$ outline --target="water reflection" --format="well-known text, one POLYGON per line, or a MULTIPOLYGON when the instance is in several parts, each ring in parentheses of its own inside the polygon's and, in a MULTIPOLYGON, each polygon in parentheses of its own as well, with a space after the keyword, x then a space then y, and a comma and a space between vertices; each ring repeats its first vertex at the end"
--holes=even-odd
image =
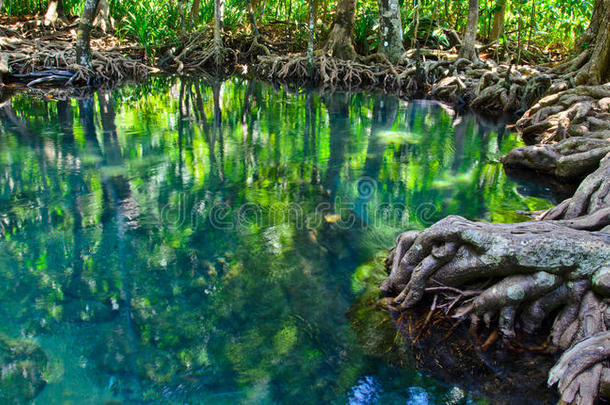
POLYGON ((0 332, 7 337, 34 340, 48 355, 47 385, 34 401, 39 404, 117 401, 139 402, 284 403, 403 401, 416 397, 439 402, 453 390, 402 365, 395 367, 358 340, 344 313, 372 280, 367 260, 390 245, 399 231, 422 227, 452 212, 474 219, 509 221, 520 219, 513 210, 549 207, 549 201, 521 193, 494 159, 516 145, 515 137, 503 132, 502 127, 469 114, 457 114, 434 102, 403 102, 391 97, 360 94, 290 94, 256 82, 207 82, 155 79, 146 85, 100 92, 89 98, 58 101, 17 96, 0 109, 0 270, 2 297, 0 332))

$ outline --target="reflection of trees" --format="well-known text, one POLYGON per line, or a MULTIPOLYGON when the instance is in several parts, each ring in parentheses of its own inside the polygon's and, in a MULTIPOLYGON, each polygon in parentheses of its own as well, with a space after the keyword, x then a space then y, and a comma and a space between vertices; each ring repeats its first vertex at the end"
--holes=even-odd
MULTIPOLYGON (((108 268, 116 271, 120 282, 118 292, 119 296, 120 320, 105 339, 113 343, 105 348, 105 362, 111 361, 112 357, 125 359, 121 370, 129 375, 136 375, 136 365, 132 354, 137 352, 137 336, 132 320, 132 298, 133 283, 129 266, 137 263, 134 259, 135 253, 128 232, 128 222, 133 221, 137 208, 137 203, 132 199, 130 183, 124 175, 106 175, 103 171, 105 167, 121 167, 125 164, 119 144, 115 122, 115 114, 111 92, 99 91, 98 100, 103 133, 103 152, 97 140, 97 134, 94 122, 93 97, 80 102, 80 115, 84 123, 83 128, 90 154, 100 151, 103 165, 97 165, 97 170, 101 172, 102 193, 101 238, 101 252, 113 252, 108 268), (121 342, 117 346, 116 341, 121 342)), ((129 382, 138 393, 138 379, 129 382)))
POLYGON ((364 223, 368 222, 367 216, 368 212, 367 207, 369 202, 379 191, 377 188, 386 149, 386 144, 382 143, 381 136, 382 132, 390 130, 396 121, 398 113, 399 101, 396 97, 380 96, 374 102, 372 124, 366 152, 366 159, 364 165, 362 178, 358 184, 358 198, 355 204, 355 212, 364 223))
MULTIPOLYGON (((342 230, 330 220, 312 229, 301 229, 293 217, 282 217, 277 223, 249 224, 237 229, 218 229, 205 219, 205 208, 220 201, 236 212, 242 204, 254 204, 270 211, 278 204, 299 204, 306 216, 312 216, 318 203, 340 198, 366 210, 374 209, 373 203, 400 203, 410 208, 426 200, 451 210, 456 202, 470 202, 474 193, 479 195, 472 217, 483 215, 496 194, 520 204, 509 183, 494 181, 479 193, 479 181, 486 175, 494 133, 476 134, 474 117, 465 116, 463 130, 451 128, 451 118, 432 106, 404 105, 389 97, 276 93, 260 83, 232 81, 208 85, 190 81, 124 89, 114 94, 100 90, 95 98, 76 101, 40 102, 19 98, 1 111, 0 157, 10 155, 11 163, 0 170, 2 224, 8 237, 0 242, 25 278, 8 293, 14 298, 26 291, 41 305, 26 304, 23 318, 45 317, 58 326, 66 322, 89 322, 99 327, 94 337, 80 331, 91 350, 87 354, 102 374, 117 376, 140 391, 148 386, 205 387, 206 391, 263 390, 267 398, 301 401, 332 400, 347 390, 371 364, 355 348, 344 314, 353 298, 351 277, 356 267, 377 248, 389 246, 397 228, 387 224, 381 236, 356 228, 342 230), (175 226, 160 221, 163 207, 176 205, 183 194, 187 213, 205 203, 198 223, 175 226), (354 191, 363 175, 379 182, 375 199, 359 199, 354 191), (385 140, 385 132, 413 132, 414 142, 385 140), (473 175, 465 181, 441 187, 436 184, 445 177, 452 179, 471 171, 473 175), (44 123, 48 109, 58 125, 44 123), (37 209, 21 209, 25 201, 37 209)), ((8 267, 0 273, 12 281, 8 267)), ((32 333, 44 333, 37 326, 32 333)))
POLYGON ((341 181, 341 174, 345 161, 347 143, 351 135, 351 128, 349 116, 349 102, 350 96, 345 93, 334 93, 325 97, 325 102, 328 114, 330 133, 330 141, 329 145, 330 151, 330 155, 325 176, 324 187, 331 205, 334 204, 341 181))

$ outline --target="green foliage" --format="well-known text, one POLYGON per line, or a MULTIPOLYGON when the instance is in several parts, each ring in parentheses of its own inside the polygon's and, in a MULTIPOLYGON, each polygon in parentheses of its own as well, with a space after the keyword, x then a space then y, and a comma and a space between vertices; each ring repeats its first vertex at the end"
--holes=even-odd
POLYGON ((180 20, 180 13, 174 2, 138 1, 134 4, 127 1, 113 1, 118 5, 113 8, 114 15, 121 18, 121 22, 118 26, 118 35, 123 37, 128 36, 137 40, 145 49, 147 56, 153 57, 156 49, 163 44, 174 38, 178 30, 177 22, 180 20))
POLYGON ((368 2, 359 2, 354 27, 354 43, 357 50, 364 54, 367 54, 377 48, 379 39, 378 32, 379 27, 378 22, 378 6, 376 1, 374 2, 366 1, 368 2))
MULTIPOLYGON (((505 40, 526 42, 547 49, 569 49, 587 27, 592 10, 593 0, 516 0, 507 2, 505 40)), ((119 35, 134 39, 144 46, 148 55, 152 56, 156 48, 170 41, 186 31, 199 30, 211 24, 214 13, 212 0, 202 0, 198 16, 191 16, 193 0, 176 1, 172 0, 147 1, 143 0, 110 0, 111 15, 118 21, 119 35)), ((446 42, 441 28, 451 28, 460 31, 465 27, 468 10, 468 1, 417 0, 401 2, 405 44, 409 45, 415 29, 415 5, 419 5, 419 16, 418 41, 431 47, 446 46, 446 42)), ((308 2, 293 0, 255 0, 254 4, 257 21, 261 26, 279 21, 287 23, 297 43, 304 43, 306 39, 306 26, 308 18, 308 2)), ((375 51, 378 34, 378 9, 377 0, 358 0, 354 30, 354 41, 359 52, 366 54, 375 51)), ((226 0, 224 22, 225 30, 233 32, 250 30, 246 0, 226 0)), ((47 1, 35 0, 6 0, 3 11, 18 15, 44 14, 47 1)), ((479 37, 484 40, 489 38, 495 12, 498 7, 497 0, 480 0, 479 37)), ((318 14, 321 27, 328 27, 332 21, 336 0, 318 1, 318 14)), ((64 0, 66 13, 77 16, 82 7, 82 0, 64 0)))

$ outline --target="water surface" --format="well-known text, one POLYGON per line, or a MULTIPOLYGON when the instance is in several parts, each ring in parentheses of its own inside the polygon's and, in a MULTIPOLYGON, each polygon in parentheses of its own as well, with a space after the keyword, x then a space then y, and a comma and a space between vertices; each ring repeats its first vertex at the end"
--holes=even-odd
POLYGON ((0 334, 6 339, 22 339, 39 345, 49 359, 43 371, 48 384, 32 402, 36 404, 185 403, 471 403, 485 400, 419 374, 404 361, 388 362, 387 350, 361 334, 358 326, 369 321, 353 309, 359 297, 379 281, 374 259, 391 246, 399 231, 423 228, 451 213, 472 219, 510 222, 522 220, 513 210, 549 208, 544 191, 509 180, 496 159, 519 143, 502 125, 428 101, 405 102, 391 97, 365 94, 291 93, 262 84, 234 79, 223 83, 156 79, 147 84, 62 101, 17 95, 0 110, 0 334))

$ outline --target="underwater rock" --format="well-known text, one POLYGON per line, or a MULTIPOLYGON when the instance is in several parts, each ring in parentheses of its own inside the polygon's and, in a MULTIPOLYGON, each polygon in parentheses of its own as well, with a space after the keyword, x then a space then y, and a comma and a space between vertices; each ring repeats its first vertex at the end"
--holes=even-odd
POLYGON ((46 384, 44 377, 44 372, 47 362, 47 357, 40 347, 33 343, 21 341, 16 341, 5 339, 0 339, 0 403, 7 404, 21 404, 29 402, 39 394, 46 384))

